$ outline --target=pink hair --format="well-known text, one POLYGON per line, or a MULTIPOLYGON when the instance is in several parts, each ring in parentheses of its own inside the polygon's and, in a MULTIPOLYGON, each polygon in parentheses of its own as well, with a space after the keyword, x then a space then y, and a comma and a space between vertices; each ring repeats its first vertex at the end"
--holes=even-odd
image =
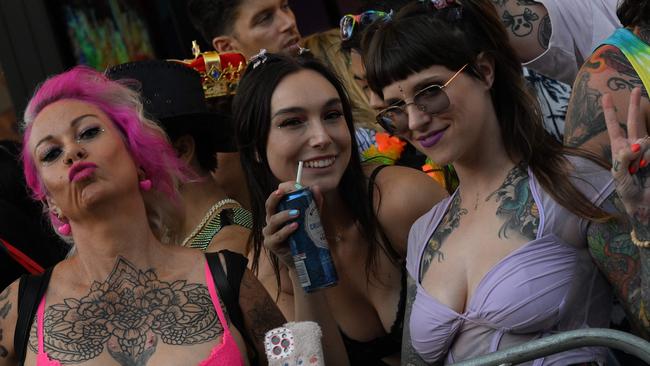
POLYGON ((177 157, 165 134, 158 125, 144 117, 142 103, 138 93, 121 83, 109 79, 101 73, 84 66, 78 66, 70 70, 50 78, 41 84, 28 104, 25 112, 23 126, 25 132, 23 144, 22 159, 26 181, 36 199, 43 200, 47 192, 39 176, 28 146, 32 124, 37 115, 47 106, 60 100, 69 99, 81 101, 94 105, 107 115, 123 135, 126 146, 136 165, 144 170, 146 176, 153 184, 153 189, 161 193, 174 203, 179 199, 178 184, 188 181, 192 176, 191 169, 177 157))

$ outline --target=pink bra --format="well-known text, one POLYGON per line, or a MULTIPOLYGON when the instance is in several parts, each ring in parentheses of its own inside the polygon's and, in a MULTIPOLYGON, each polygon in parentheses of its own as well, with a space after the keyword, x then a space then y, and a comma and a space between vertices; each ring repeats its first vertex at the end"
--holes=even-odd
MULTIPOLYGON (((209 357, 200 362, 198 366, 243 366, 244 362, 236 343, 230 331, 219 302, 218 294, 215 287, 213 278, 206 260, 205 267, 205 276, 207 285, 212 302, 224 331, 221 343, 215 346, 210 353, 209 357)), ((44 350, 43 329, 43 323, 45 307, 45 297, 44 295, 37 310, 37 333, 38 343, 37 366, 61 366, 60 362, 56 360, 51 360, 48 355, 44 350)))

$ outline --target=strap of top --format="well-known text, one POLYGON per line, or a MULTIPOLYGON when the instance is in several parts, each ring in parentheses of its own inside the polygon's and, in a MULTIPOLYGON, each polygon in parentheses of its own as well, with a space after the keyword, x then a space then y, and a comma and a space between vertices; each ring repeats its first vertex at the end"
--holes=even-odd
POLYGON ((52 268, 48 268, 43 275, 33 276, 35 275, 23 275, 20 279, 19 283, 18 306, 18 316, 14 338, 14 347, 19 361, 19 365, 23 364, 25 359, 30 330, 39 302, 44 295, 49 283, 51 276, 52 268))
POLYGON ((607 39, 601 44, 606 44, 618 47, 631 64, 639 76, 646 89, 650 89, 650 46, 637 37, 635 34, 628 29, 624 28, 619 28, 607 39))
POLYGON ((210 296, 219 319, 222 326, 224 330, 224 334, 230 334, 229 328, 219 301, 219 298, 215 286, 214 279, 211 273, 210 266, 206 260, 205 269, 205 274, 206 282, 210 296))
POLYGON ((38 354, 44 353, 44 347, 43 342, 44 344, 43 336, 44 338, 43 323, 45 307, 45 296, 43 296, 39 304, 37 312, 37 328, 38 350, 38 354))
POLYGON ((212 281, 208 284, 215 285, 227 310, 231 321, 240 332, 244 331, 244 326, 243 315, 239 303, 239 291, 241 280, 247 264, 247 259, 241 255, 227 250, 223 250, 218 253, 207 253, 205 254, 212 281), (227 276, 219 259, 219 254, 223 254, 228 270, 227 276))

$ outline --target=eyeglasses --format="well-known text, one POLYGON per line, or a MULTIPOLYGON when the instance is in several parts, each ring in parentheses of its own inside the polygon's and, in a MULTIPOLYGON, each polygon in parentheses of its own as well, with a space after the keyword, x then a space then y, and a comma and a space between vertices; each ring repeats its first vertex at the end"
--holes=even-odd
POLYGON ((446 82, 441 86, 436 84, 425 87, 416 93, 413 97, 411 102, 399 101, 379 112, 376 117, 376 122, 382 126, 387 132, 393 135, 400 135, 404 133, 409 129, 408 124, 408 117, 407 106, 413 104, 420 111, 434 115, 444 112, 450 105, 450 101, 448 96, 443 89, 447 87, 469 64, 465 64, 446 82))
POLYGON ((372 23, 378 19, 383 19, 389 16, 389 13, 381 11, 369 10, 359 14, 355 15, 351 14, 345 15, 341 18, 340 23, 340 36, 343 41, 349 41, 353 36, 354 32, 355 24, 359 24, 360 26, 364 26, 368 25, 372 23))

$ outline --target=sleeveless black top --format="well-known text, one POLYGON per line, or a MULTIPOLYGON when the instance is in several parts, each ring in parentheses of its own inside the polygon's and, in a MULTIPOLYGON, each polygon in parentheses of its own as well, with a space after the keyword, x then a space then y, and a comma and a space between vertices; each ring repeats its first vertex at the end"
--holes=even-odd
MULTIPOLYGON (((381 366, 388 365, 381 360, 386 357, 401 352, 402 333, 406 302, 406 271, 404 266, 401 271, 401 283, 400 298, 397 311, 397 316, 388 334, 369 341, 363 342, 357 341, 349 337, 339 328, 351 365, 376 365, 381 366)), ((371 207, 374 209, 373 198, 373 190, 376 177, 381 170, 388 165, 381 165, 374 169, 369 178, 369 194, 371 207)), ((390 244, 382 231, 382 236, 386 244, 390 244)))

